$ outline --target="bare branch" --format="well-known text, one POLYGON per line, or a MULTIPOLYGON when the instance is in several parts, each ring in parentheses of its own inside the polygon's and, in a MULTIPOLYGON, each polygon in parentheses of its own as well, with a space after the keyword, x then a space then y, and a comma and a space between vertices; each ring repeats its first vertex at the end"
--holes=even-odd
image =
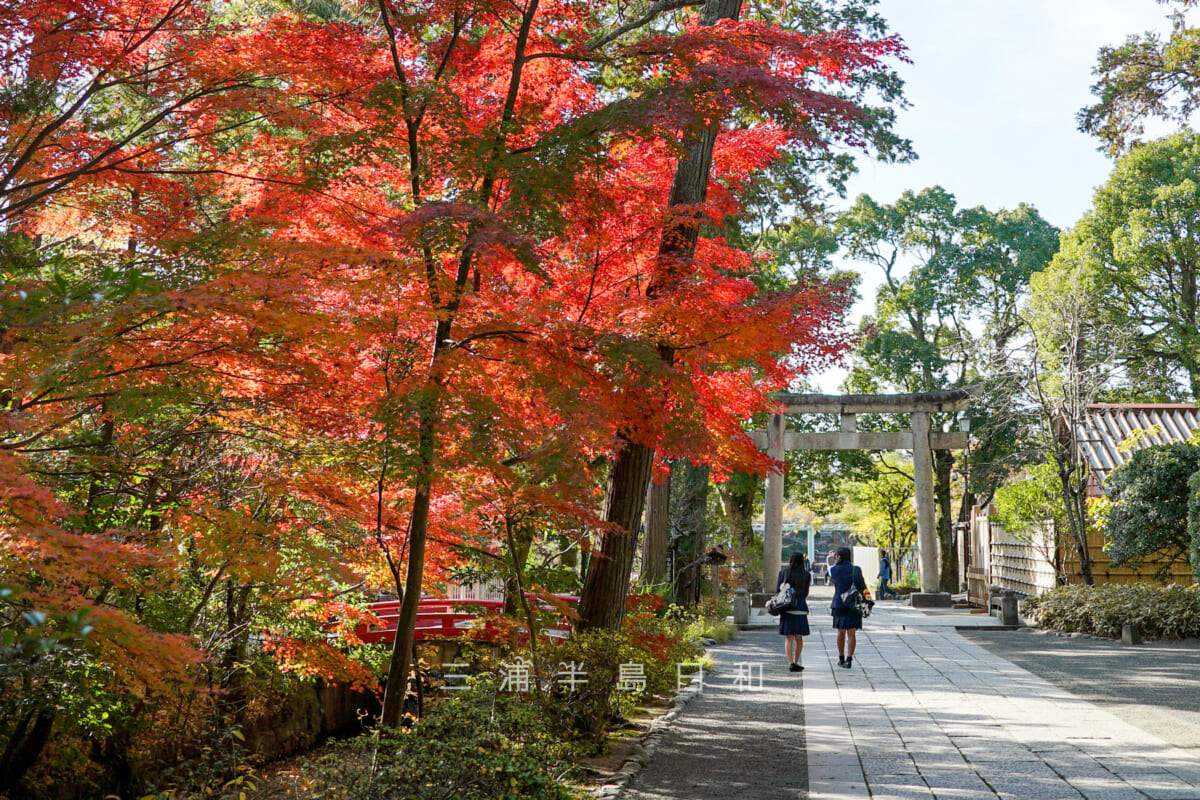
POLYGON ((704 0, 660 0, 652 5, 642 16, 624 24, 612 32, 590 42, 584 48, 589 51, 595 51, 626 35, 631 32, 649 24, 662 14, 677 9, 704 5, 704 0))

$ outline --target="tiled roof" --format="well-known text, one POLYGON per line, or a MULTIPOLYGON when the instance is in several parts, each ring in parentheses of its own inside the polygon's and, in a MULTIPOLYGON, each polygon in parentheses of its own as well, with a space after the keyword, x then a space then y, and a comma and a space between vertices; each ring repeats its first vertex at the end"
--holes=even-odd
POLYGON ((1186 440, 1200 424, 1197 406, 1189 404, 1096 404, 1089 407, 1086 421, 1078 432, 1078 441, 1091 471, 1102 480, 1116 467, 1125 463, 1134 451, 1153 446, 1186 440), (1137 431, 1146 431, 1131 448, 1124 449, 1120 446, 1137 431))

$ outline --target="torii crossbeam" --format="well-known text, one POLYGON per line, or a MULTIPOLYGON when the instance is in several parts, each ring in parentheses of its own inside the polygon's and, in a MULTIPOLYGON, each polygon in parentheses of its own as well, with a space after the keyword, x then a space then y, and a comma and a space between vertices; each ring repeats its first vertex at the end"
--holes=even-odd
MULTIPOLYGON (((755 431, 755 442, 773 459, 784 462, 786 450, 910 450, 913 454, 914 480, 921 591, 927 593, 938 592, 938 551, 934 517, 934 496, 931 449, 964 449, 967 445, 967 433, 930 431, 928 414, 958 412, 966 409, 970 401, 970 388, 939 392, 901 395, 835 395, 779 394, 775 399, 786 407, 786 414, 837 414, 841 420, 840 431, 820 433, 786 431, 784 413, 772 415, 766 431, 755 431), (886 433, 857 431, 856 414, 908 414, 911 419, 911 431, 886 433)), ((763 571, 765 589, 771 589, 782 560, 782 522, 784 483, 782 472, 768 474, 766 488, 763 571)))

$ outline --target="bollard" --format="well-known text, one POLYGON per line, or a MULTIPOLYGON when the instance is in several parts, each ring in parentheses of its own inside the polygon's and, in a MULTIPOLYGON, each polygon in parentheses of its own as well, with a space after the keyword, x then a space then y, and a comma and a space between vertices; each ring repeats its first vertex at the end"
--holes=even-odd
POLYGON ((735 625, 742 626, 747 625, 749 622, 751 603, 751 599, 746 587, 739 587, 736 591, 733 600, 733 615, 735 625))
POLYGON ((1002 587, 993 584, 989 587, 988 598, 988 615, 995 617, 1000 616, 1000 599, 1004 591, 1002 587))
POLYGON ((1128 644, 1142 644, 1142 637, 1139 626, 1135 623, 1123 624, 1121 638, 1123 643, 1128 644))
POLYGON ((1019 621, 1017 609, 1017 599, 1013 590, 1005 590, 1000 602, 1000 620, 1003 625, 1017 625, 1019 621))

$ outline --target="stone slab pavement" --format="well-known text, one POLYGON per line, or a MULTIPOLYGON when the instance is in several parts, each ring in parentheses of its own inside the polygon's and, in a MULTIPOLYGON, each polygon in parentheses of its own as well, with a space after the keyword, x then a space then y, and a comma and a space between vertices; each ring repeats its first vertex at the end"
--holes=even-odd
MULTIPOLYGON (((879 603, 860 634, 854 665, 849 671, 836 666, 836 642, 819 586, 811 599, 813 632, 804 645, 804 673, 788 673, 782 654, 782 638, 766 626, 742 632, 734 642, 711 650, 719 670, 706 678, 704 693, 686 707, 658 748, 649 766, 634 778, 621 796, 630 800, 682 800, 688 798, 808 798, 822 800, 1200 800, 1200 761, 1193 752, 1184 751, 984 648, 967 637, 1032 634, 959 633, 953 615, 929 614, 892 602, 879 603), (748 668, 755 679, 755 664, 762 664, 762 688, 750 690, 736 681, 748 668)), ((983 616, 970 624, 993 625, 983 616)))
POLYGON ((1070 638, 1035 630, 1025 629, 1017 632, 960 632, 969 640, 984 647, 991 653, 1030 671, 1081 698, 1097 704, 1129 723, 1200 758, 1200 640, 1155 641, 1133 646, 1109 639, 1088 637, 1070 638))
MULTIPOLYGON (((1193 756, 983 648, 931 615, 898 604, 880 603, 860 634, 852 669, 837 668, 835 634, 819 624, 805 649, 808 668, 803 674, 809 789, 811 800, 1080 800, 1181 800, 1200 797, 1200 762, 1193 756)), ((814 623, 823 617, 814 603, 814 623)))

